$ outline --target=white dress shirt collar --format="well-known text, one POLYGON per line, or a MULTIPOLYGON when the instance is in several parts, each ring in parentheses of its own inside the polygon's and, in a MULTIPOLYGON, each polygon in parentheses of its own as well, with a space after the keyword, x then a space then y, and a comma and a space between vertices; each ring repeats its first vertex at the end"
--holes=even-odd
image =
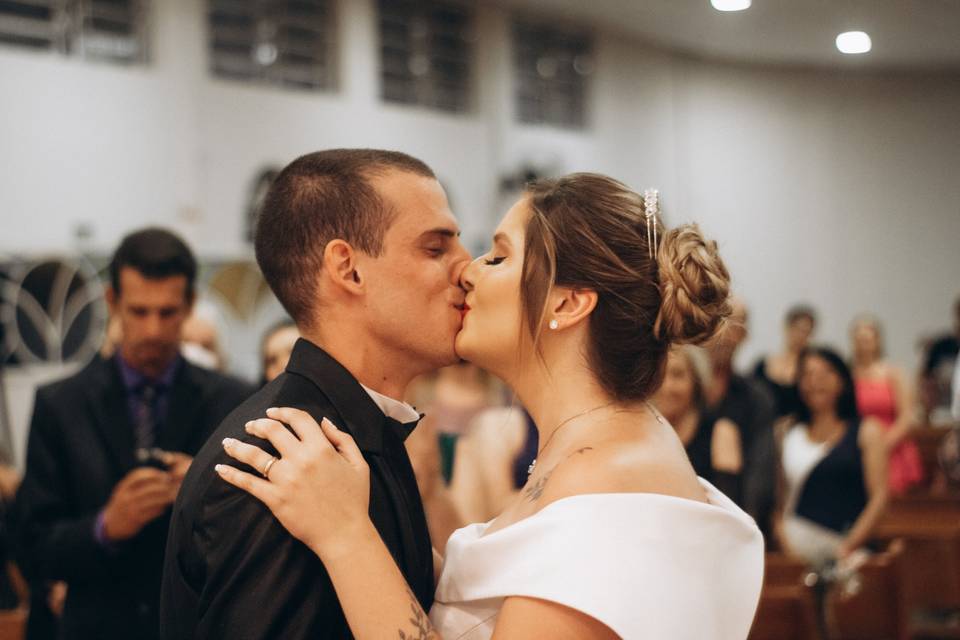
POLYGON ((419 420, 420 414, 410 405, 382 394, 361 384, 361 386, 386 416, 394 419, 402 423, 407 423, 419 420))

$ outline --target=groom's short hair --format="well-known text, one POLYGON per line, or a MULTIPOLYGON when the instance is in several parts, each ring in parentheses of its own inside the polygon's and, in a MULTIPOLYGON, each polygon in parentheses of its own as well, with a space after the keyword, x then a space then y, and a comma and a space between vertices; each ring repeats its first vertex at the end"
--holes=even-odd
POLYGON ((333 149, 307 154, 295 160, 282 170, 271 186, 263 202, 256 227, 255 242, 256 258, 266 281, 289 314, 301 327, 310 325, 315 299, 315 290, 325 248, 331 240, 342 239, 358 250, 373 256, 382 255, 384 236, 396 215, 370 180, 393 169, 435 179, 435 174, 424 162, 400 152, 371 149, 333 149))

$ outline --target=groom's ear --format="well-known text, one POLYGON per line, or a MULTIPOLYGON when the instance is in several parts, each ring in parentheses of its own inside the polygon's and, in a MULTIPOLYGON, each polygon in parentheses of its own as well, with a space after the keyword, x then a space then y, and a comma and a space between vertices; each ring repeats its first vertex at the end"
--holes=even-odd
POLYGON ((365 283, 359 271, 359 257, 357 251, 347 242, 341 239, 336 239, 329 242, 324 249, 322 276, 327 280, 328 284, 344 292, 356 295, 362 293, 365 283))

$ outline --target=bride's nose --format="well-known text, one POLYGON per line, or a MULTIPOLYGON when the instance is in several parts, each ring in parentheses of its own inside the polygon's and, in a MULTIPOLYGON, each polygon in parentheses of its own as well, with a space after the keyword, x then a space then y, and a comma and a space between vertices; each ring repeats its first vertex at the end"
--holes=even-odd
POLYGON ((472 291, 474 288, 478 265, 481 258, 477 258, 465 266, 460 275, 460 286, 466 291, 472 291))

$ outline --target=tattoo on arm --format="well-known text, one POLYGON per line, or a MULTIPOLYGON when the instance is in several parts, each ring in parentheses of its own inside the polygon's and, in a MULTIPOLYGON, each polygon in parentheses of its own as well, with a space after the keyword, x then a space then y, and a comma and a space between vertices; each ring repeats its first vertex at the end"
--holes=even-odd
MULTIPOLYGON (((532 485, 523 490, 524 496, 528 501, 533 502, 537 500, 542 496, 548 481, 556 467, 555 467, 540 478, 532 485)), ((593 449, 592 447, 584 447, 573 452, 570 457, 577 454, 582 454, 593 449)))
POLYGON ((410 599, 411 618, 408 620, 414 629, 410 633, 406 632, 402 629, 398 630, 399 640, 440 640, 430 621, 413 592, 408 587, 407 592, 410 599))

